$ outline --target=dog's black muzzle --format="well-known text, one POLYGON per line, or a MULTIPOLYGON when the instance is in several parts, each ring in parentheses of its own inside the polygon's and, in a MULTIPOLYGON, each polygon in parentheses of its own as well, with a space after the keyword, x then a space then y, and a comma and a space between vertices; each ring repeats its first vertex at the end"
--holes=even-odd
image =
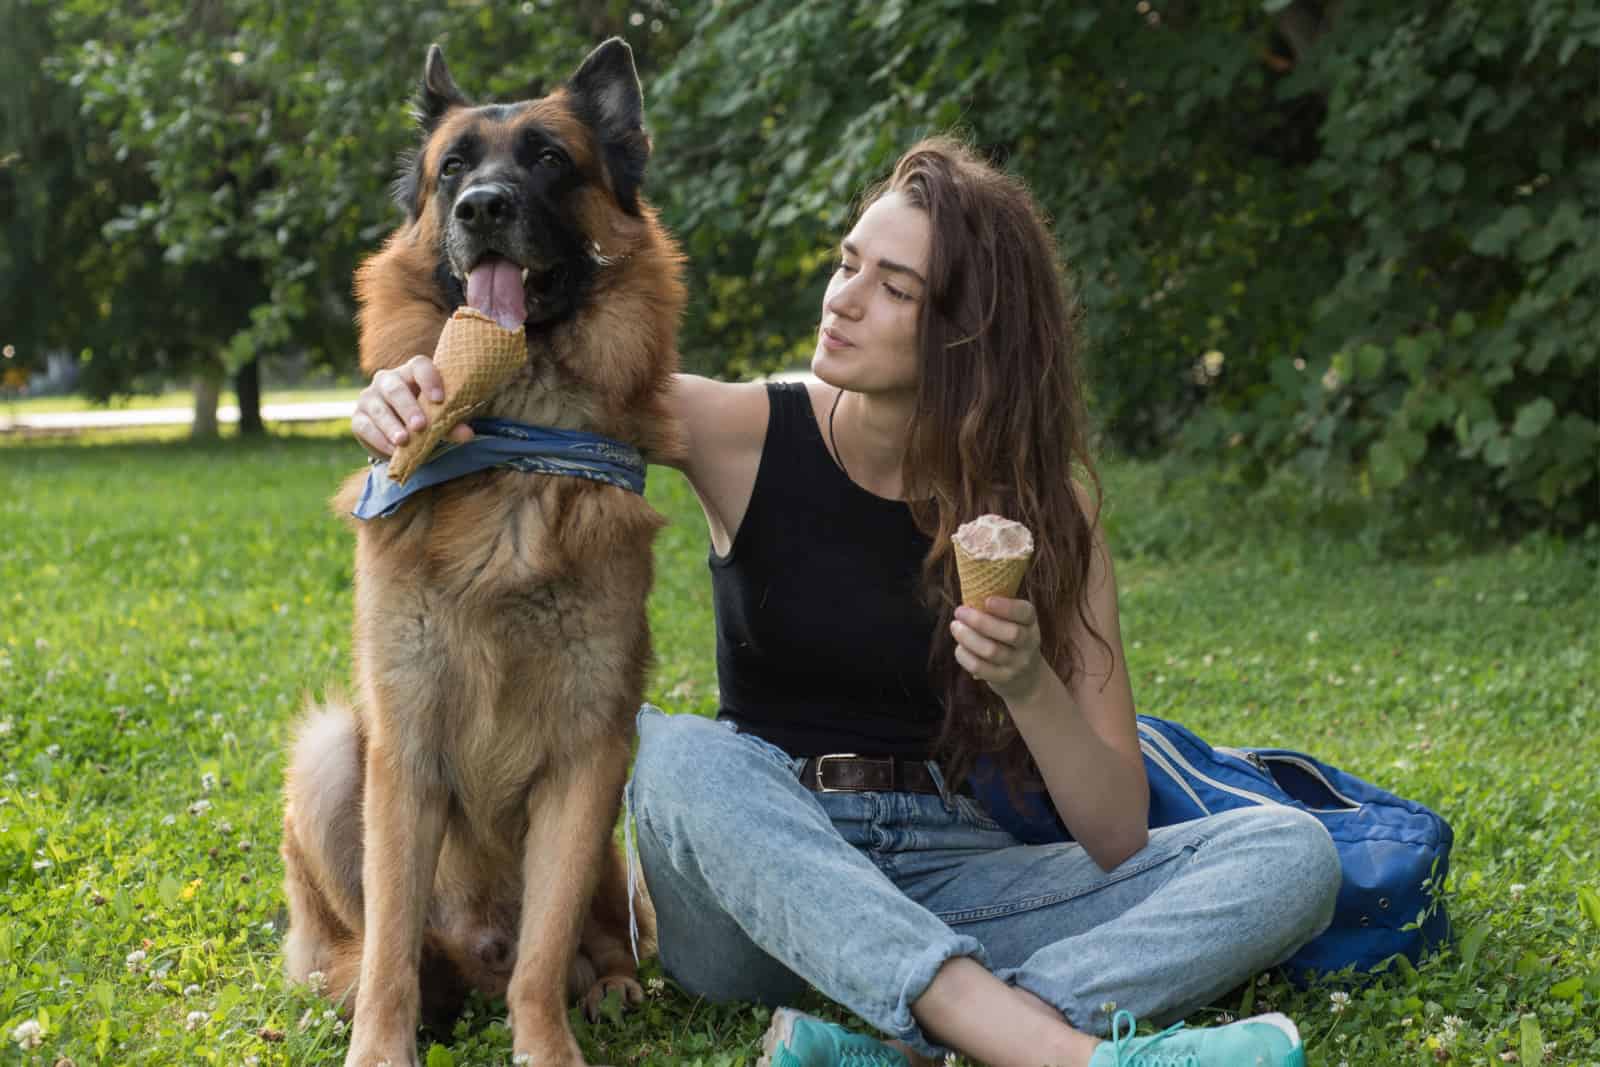
POLYGON ((517 224, 519 211, 514 191, 498 183, 483 183, 467 188, 456 201, 453 212, 456 222, 469 232, 480 238, 491 238, 506 231, 517 224))

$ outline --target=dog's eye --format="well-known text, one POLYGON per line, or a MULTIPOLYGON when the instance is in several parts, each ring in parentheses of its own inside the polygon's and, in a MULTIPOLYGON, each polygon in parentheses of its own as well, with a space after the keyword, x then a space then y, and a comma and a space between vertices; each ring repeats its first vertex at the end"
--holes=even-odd
POLYGON ((443 176, 449 177, 459 173, 465 168, 465 163, 460 157, 450 156, 444 160, 441 168, 441 172, 443 176))
POLYGON ((552 148, 547 148, 539 153, 537 160, 538 164, 545 167, 558 167, 562 166, 564 161, 560 152, 552 148))

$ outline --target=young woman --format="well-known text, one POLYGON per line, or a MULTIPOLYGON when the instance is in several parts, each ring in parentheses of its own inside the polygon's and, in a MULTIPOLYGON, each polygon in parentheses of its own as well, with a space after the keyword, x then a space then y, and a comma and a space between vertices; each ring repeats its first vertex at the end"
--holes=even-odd
MULTIPOLYGON (((690 994, 783 1004, 811 985, 874 1025, 894 1046, 786 1010, 775 1013, 766 1056, 777 1067, 894 1064, 952 1049, 995 1067, 1302 1064, 1295 1026, 1281 1016, 1134 1038, 1132 1018, 1178 1019, 1291 953, 1329 923, 1340 876, 1336 852, 1318 821, 1289 809, 1247 809, 1152 832, 1110 559, 1100 527, 1085 440, 1076 326, 1048 229, 1026 188, 951 140, 932 138, 906 152, 845 237, 823 303, 811 383, 731 384, 682 375, 672 400, 691 441, 681 468, 698 494, 709 526, 722 710, 717 721, 644 709, 630 799, 666 969, 690 994), (961 608, 950 536, 959 524, 988 512, 1023 522, 1035 536, 1034 558, 1019 596, 961 608), (1020 788, 1041 783, 1074 839, 1058 845, 1019 845, 970 795, 965 776, 984 753, 1020 788)), ((420 356, 400 371, 380 373, 358 401, 354 433, 380 456, 423 423, 416 392, 441 387, 431 362, 420 356)))

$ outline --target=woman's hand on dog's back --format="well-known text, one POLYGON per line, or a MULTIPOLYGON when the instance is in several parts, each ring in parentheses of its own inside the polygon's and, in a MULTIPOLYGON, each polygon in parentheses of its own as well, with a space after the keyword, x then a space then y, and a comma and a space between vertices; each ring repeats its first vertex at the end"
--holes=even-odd
MULTIPOLYGON (((368 386, 358 395, 351 421, 353 433, 361 444, 375 457, 386 459, 414 433, 419 433, 428 426, 428 418, 418 398, 425 389, 434 403, 444 400, 444 383, 432 359, 425 355, 417 355, 397 368, 379 371, 368 386)), ((463 442, 473 438, 472 430, 464 422, 452 428, 447 436, 451 441, 463 442)))

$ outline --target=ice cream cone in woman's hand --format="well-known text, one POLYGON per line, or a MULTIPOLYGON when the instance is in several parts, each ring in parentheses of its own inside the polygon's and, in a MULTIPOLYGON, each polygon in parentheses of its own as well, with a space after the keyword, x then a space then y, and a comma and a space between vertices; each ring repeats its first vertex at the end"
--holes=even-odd
POLYGON ((989 596, 1013 597, 1019 589, 1033 553, 1033 536, 1024 525, 989 513, 959 527, 952 537, 964 605, 982 610, 989 596))
POLYGON ((434 402, 425 395, 420 400, 429 421, 425 430, 397 448, 389 462, 388 475, 393 481, 403 484, 454 426, 466 420, 515 374, 528 357, 523 326, 508 331, 500 326, 490 316, 467 305, 457 309, 441 333, 433 358, 444 384, 444 401, 434 402))

